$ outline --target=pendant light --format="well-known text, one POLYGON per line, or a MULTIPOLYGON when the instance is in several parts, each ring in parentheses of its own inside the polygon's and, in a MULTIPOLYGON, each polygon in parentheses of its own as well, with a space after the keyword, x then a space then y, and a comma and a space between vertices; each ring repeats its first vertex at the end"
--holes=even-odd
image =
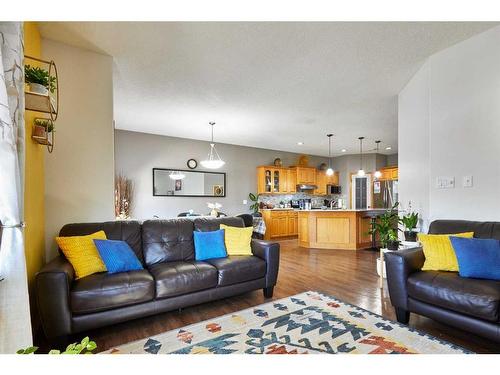
MULTIPOLYGON (((374 175, 375 179, 379 179, 382 175, 382 172, 380 170, 376 170, 374 173, 374 175)), ((376 153, 380 152, 379 151, 379 144, 382 142, 379 140, 377 140, 375 141, 376 145, 376 153)))
POLYGON ((358 137, 358 138, 360 142, 360 168, 357 173, 357 176, 361 177, 365 176, 365 172, 363 168, 363 151, 362 144, 364 137, 358 137))
POLYGON ((211 138, 210 149, 207 160, 202 160, 201 163, 202 166, 208 169, 217 169, 223 166, 225 163, 220 157, 215 147, 214 139, 213 134, 213 129, 215 125, 215 122, 210 122, 209 124, 211 127, 211 138))
POLYGON ((334 135, 332 134, 327 134, 328 139, 329 143, 329 153, 328 168, 326 171, 326 175, 331 176, 334 174, 334 170, 332 169, 331 162, 331 137, 334 135))
POLYGON ((186 177, 185 174, 179 171, 171 171, 169 175, 169 178, 173 180, 181 180, 185 178, 186 177))

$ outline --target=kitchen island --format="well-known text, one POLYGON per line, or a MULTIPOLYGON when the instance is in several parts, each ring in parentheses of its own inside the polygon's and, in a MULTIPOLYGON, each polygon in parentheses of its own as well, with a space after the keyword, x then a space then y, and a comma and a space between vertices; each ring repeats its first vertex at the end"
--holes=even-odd
POLYGON ((330 249, 336 249, 355 250, 371 248, 372 244, 372 238, 369 232, 372 217, 376 217, 384 212, 384 209, 366 209, 362 210, 350 209, 324 210, 314 210, 300 210, 298 213, 298 242, 300 247, 330 249))

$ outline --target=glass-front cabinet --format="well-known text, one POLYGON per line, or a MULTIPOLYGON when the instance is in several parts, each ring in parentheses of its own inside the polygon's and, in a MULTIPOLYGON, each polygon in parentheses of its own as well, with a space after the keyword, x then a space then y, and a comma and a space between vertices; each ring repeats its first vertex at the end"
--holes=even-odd
POLYGON ((258 194, 283 194, 295 192, 296 179, 296 175, 295 171, 289 168, 283 168, 266 166, 262 166, 257 168, 258 194))

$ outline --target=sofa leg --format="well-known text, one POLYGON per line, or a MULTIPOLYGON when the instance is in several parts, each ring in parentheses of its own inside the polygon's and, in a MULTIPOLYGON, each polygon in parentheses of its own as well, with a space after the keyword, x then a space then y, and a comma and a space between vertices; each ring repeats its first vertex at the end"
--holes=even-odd
POLYGON ((395 307, 395 309, 397 320, 399 323, 407 325, 409 321, 410 316, 410 312, 404 309, 399 307, 395 307))
POLYGON ((267 298, 272 298, 273 294, 273 291, 274 287, 267 287, 269 288, 265 288, 263 289, 264 297, 267 298))

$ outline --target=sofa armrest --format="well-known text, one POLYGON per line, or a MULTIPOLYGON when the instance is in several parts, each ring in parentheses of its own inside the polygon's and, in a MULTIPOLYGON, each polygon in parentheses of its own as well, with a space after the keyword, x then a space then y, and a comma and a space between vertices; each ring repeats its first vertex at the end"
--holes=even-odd
POLYGON ((71 285, 74 279, 74 270, 71 264, 67 260, 60 256, 58 256, 43 267, 36 275, 35 281, 36 295, 36 299, 40 318, 45 335, 49 338, 53 338, 67 335, 71 333, 71 323, 70 294, 71 285))
POLYGON ((266 280, 266 288, 273 287, 276 283, 279 269, 280 247, 279 243, 272 242, 254 239, 252 239, 251 244, 252 254, 266 261, 267 265, 266 280))
POLYGON ((388 285, 391 302, 393 306, 408 310, 408 304, 407 281, 409 275, 415 272, 420 271, 424 264, 425 258, 422 247, 385 253, 385 259, 388 285))

